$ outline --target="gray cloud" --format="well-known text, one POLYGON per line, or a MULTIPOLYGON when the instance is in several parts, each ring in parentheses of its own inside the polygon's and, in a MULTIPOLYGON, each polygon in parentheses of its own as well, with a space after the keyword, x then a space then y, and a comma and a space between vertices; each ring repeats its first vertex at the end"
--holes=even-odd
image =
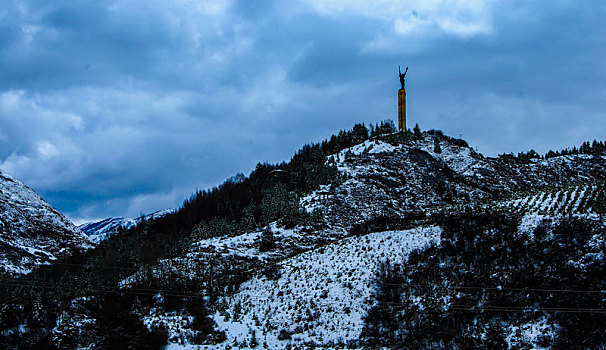
POLYGON ((176 207, 196 189, 215 185, 234 173, 250 171, 258 161, 284 161, 304 142, 317 141, 356 122, 375 122, 395 116, 396 66, 410 66, 407 82, 410 121, 426 128, 439 128, 452 135, 462 134, 483 153, 491 154, 535 148, 539 151, 575 145, 586 139, 604 139, 606 29, 601 25, 606 9, 602 2, 498 2, 461 4, 444 0, 438 7, 415 0, 413 6, 386 0, 379 2, 385 9, 365 7, 365 2, 347 1, 289 3, 273 1, 117 1, 92 4, 64 0, 51 2, 28 1, 8 3, 0 12, 0 168, 25 181, 58 208, 77 220, 115 215, 133 216, 165 207, 176 207))

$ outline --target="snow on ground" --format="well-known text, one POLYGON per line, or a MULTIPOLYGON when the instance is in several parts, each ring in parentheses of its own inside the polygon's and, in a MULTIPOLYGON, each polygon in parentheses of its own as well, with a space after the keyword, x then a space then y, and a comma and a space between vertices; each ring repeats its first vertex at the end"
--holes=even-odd
POLYGON ((167 350, 192 350, 205 349, 209 349, 209 347, 200 345, 185 344, 171 343, 172 344, 168 344, 165 348, 167 350))
POLYGON ((173 213, 177 211, 174 209, 164 209, 145 215, 141 216, 136 219, 121 217, 112 217, 97 221, 93 221, 84 223, 78 226, 90 239, 93 243, 98 244, 117 232, 118 232, 120 228, 129 229, 137 225, 137 223, 144 221, 154 220, 173 213))
POLYGON ((356 167, 349 166, 345 161, 349 154, 355 155, 368 154, 389 153, 393 152, 396 148, 401 147, 401 145, 397 147, 385 142, 378 140, 368 140, 360 144, 344 149, 339 152, 328 157, 329 161, 334 161, 339 171, 351 177, 355 177, 358 173, 356 167))
POLYGON ((152 309, 147 315, 143 317, 143 323, 148 329, 159 328, 166 328, 167 330, 169 342, 174 344, 187 345, 187 339, 188 339, 196 334, 190 328, 194 318, 191 316, 183 315, 175 312, 167 313, 159 313, 156 309, 152 309))
MULTIPOLYGON (((471 148, 457 145, 447 141, 440 141, 440 152, 435 152, 434 136, 428 135, 424 135, 423 139, 411 141, 411 143, 399 144, 395 146, 379 140, 368 140, 363 143, 345 149, 336 154, 329 156, 329 162, 334 161, 339 171, 350 178, 355 178, 362 173, 368 173, 370 169, 380 174, 381 164, 365 164, 362 166, 353 166, 346 161, 348 155, 355 155, 379 153, 392 153, 397 150, 418 149, 422 150, 428 153, 433 157, 440 160, 452 170, 460 175, 469 177, 482 178, 483 176, 479 170, 492 168, 492 166, 481 156, 474 152, 471 148)), ((313 199, 317 197, 317 193, 313 193, 305 199, 313 199)), ((314 206, 306 206, 306 209, 313 210, 314 206)))
POLYGON ((148 220, 154 220, 174 213, 178 210, 170 208, 166 208, 168 209, 163 209, 144 215, 143 216, 136 219, 137 220, 143 220, 141 219, 148 220))
POLYGON ((539 343, 541 338, 553 338, 559 329, 557 325, 551 324, 545 316, 541 318, 521 325, 508 325, 505 339, 508 344, 510 349, 520 348, 522 343, 523 344, 533 343, 533 349, 546 349, 548 348, 536 344, 539 343))
MULTIPOLYGON (((275 251, 259 252, 259 244, 263 230, 250 232, 235 236, 223 236, 204 239, 193 244, 191 255, 201 251, 206 251, 211 250, 229 255, 236 255, 242 257, 257 258, 262 261, 266 260, 271 257, 281 254, 275 251)), ((281 242, 287 240, 292 240, 299 241, 302 235, 298 227, 292 229, 278 228, 276 221, 269 225, 277 242, 281 242)))
POLYGON ((327 196, 330 190, 330 185, 320 185, 320 188, 306 196, 302 197, 299 201, 300 206, 308 213, 312 213, 315 209, 319 209, 323 208, 322 201, 324 198, 321 196, 327 196))
MULTIPOLYGON (((66 247, 60 247, 61 242, 53 239, 44 237, 28 238, 21 237, 17 235, 8 235, 0 234, 0 244, 3 250, 0 256, 0 270, 12 275, 20 275, 29 274, 36 265, 46 265, 55 260, 60 256, 68 252, 66 247), (19 257, 10 259, 7 255, 11 253, 15 255, 19 255, 19 257)), ((89 247, 88 243, 81 246, 89 247)))
POLYGON ((488 166, 486 162, 472 155, 472 150, 468 147, 457 146, 449 142, 439 142, 441 151, 437 154, 434 150, 434 141, 433 137, 426 137, 421 140, 416 141, 416 147, 427 152, 436 158, 441 159, 450 168, 458 174, 466 176, 474 176, 478 175, 476 169, 485 168, 488 166))
POLYGON ((91 240, 92 241, 97 244, 105 240, 115 233, 121 228, 128 229, 135 226, 137 222, 133 219, 121 217, 112 217, 100 221, 90 222, 85 223, 79 226, 79 227, 84 233, 88 235, 91 240))
POLYGON ((520 223, 518 227, 518 234, 531 235, 539 224, 545 219, 545 216, 534 213, 526 213, 522 218, 520 223))
MULTIPOLYGON (((154 276, 159 277, 160 271, 169 272, 167 271, 177 272, 185 277, 194 278, 199 272, 199 264, 206 264, 207 259, 242 258, 256 261, 264 264, 271 263, 313 248, 328 241, 332 242, 343 237, 347 233, 338 229, 326 229, 321 231, 307 232, 304 227, 299 226, 289 229, 278 227, 277 222, 273 222, 269 225, 278 248, 262 252, 259 249, 264 228, 254 231, 234 236, 221 236, 202 239, 192 244, 189 252, 185 255, 173 258, 160 260, 157 266, 152 272, 154 276)), ((122 288, 127 288, 140 280, 142 271, 139 271, 123 279, 119 284, 122 288)))
POLYGON ((400 231, 389 231, 348 238, 296 256, 280 263, 279 278, 270 281, 264 276, 258 276, 242 284, 238 293, 226 301, 226 310, 215 315, 215 320, 221 329, 226 330, 228 339, 224 344, 250 344, 253 332, 262 349, 266 344, 270 348, 283 348, 290 344, 344 344, 358 339, 364 324, 363 320, 369 307, 373 304, 372 296, 374 291, 373 280, 380 263, 387 260, 396 263, 403 263, 411 251, 439 242, 441 228, 432 226, 400 231), (277 340, 280 338, 292 338, 288 340, 277 340))
POLYGON ((359 155, 365 153, 388 153, 392 152, 396 147, 390 144, 383 141, 377 140, 367 140, 362 143, 343 150, 339 152, 339 158, 342 159, 344 158, 346 153, 352 153, 355 155, 359 155))
POLYGON ((0 171, 0 199, 3 203, 4 223, 10 223, 10 228, 17 230, 27 228, 32 225, 30 221, 36 220, 34 223, 42 227, 56 227, 67 231, 83 239, 83 245, 87 244, 85 237, 80 230, 76 227, 63 215, 53 208, 47 203, 36 193, 26 185, 7 174, 0 171))
POLYGON ((0 171, 0 274, 16 275, 29 273, 36 265, 45 264, 67 254, 72 250, 88 249, 93 247, 92 242, 75 226, 63 215, 47 203, 37 194, 23 183, 0 171))
POLYGON ((22 264, 22 265, 18 265, 9 260, 5 258, 0 258, 0 269, 10 274, 17 275, 22 275, 29 274, 32 270, 32 268, 27 268, 23 266, 27 264, 28 266, 36 262, 32 262, 32 260, 27 257, 23 257, 21 260, 22 264))

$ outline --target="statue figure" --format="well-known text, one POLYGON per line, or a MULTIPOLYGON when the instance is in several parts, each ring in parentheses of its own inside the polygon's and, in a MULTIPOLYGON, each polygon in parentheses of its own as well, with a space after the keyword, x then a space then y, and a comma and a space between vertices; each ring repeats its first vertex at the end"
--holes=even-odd
POLYGON ((399 67, 399 77, 401 85, 401 89, 405 89, 405 76, 407 72, 408 68, 407 66, 403 75, 401 72, 400 65, 399 67))

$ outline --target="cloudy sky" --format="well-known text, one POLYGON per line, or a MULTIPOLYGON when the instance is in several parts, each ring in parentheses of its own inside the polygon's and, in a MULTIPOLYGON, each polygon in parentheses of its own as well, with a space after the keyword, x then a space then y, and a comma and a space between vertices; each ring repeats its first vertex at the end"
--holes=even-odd
POLYGON ((606 139, 606 3, 602 0, 575 1, 461 0, 304 0, 293 1, 241 0, 120 0, 98 1, 62 0, 0 0, 0 169, 22 180, 76 222, 110 216, 136 216, 166 207, 178 207, 193 191, 215 185, 237 172, 249 173, 259 161, 275 162, 288 159, 301 144, 322 139, 357 122, 374 123, 388 118, 397 119, 397 65, 407 66, 408 121, 464 138, 486 156, 535 148, 538 152, 576 145, 585 140, 606 139))

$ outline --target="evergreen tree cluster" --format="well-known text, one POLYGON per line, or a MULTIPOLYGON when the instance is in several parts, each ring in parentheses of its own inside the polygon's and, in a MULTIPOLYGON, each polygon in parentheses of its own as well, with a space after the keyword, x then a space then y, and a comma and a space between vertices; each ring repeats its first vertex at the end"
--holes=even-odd
POLYGON ((143 323, 136 309, 139 299, 133 295, 109 292, 78 301, 78 308, 95 318, 96 323, 76 323, 71 312, 73 307, 65 301, 56 305, 29 299, 20 304, 5 304, 0 311, 0 317, 3 331, 0 335, 0 345, 5 349, 43 349, 47 350, 84 348, 92 346, 103 349, 162 349, 168 340, 166 328, 153 328, 149 330, 143 323), (17 326, 21 329, 17 332, 11 331, 17 326), (54 326, 55 330, 51 331, 54 326))
MULTIPOLYGON (((432 129, 427 131, 427 134, 431 135, 434 137, 434 141, 436 142, 447 141, 452 144, 461 147, 469 147, 468 143, 464 140, 459 138, 454 138, 446 135, 440 130, 432 129)), ((414 129, 413 132, 416 134, 415 130, 417 129, 421 130, 418 128, 418 124, 416 124, 414 129)), ((434 149, 440 146, 435 147, 434 145, 434 149)), ((438 153, 440 152, 435 152, 438 153)))
POLYGON ((606 142, 594 140, 593 142, 586 141, 579 147, 567 148, 560 151, 553 151, 551 150, 546 153, 545 158, 550 158, 558 156, 566 155, 587 154, 600 154, 606 151, 606 142))
POLYGON ((371 124, 370 129, 370 137, 374 137, 393 133, 397 131, 395 124, 392 119, 387 119, 378 124, 373 127, 371 124))
POLYGON ((322 141, 319 145, 320 149, 324 155, 330 155, 368 140, 370 138, 393 133, 397 130, 392 120, 388 119, 374 126, 372 124, 367 128, 364 123, 355 124, 352 130, 341 130, 337 135, 332 135, 329 139, 322 141))
POLYGON ((183 208, 176 215, 188 222, 198 237, 207 237, 234 234, 264 226, 278 219, 283 226, 290 227, 300 224, 309 224, 312 218, 298 208, 298 198, 316 189, 320 184, 338 184, 341 180, 335 165, 326 162, 328 156, 372 138, 395 132, 395 126, 390 119, 369 128, 363 123, 355 124, 351 130, 342 130, 328 139, 316 144, 307 144, 297 151, 290 161, 277 164, 259 163, 253 172, 247 177, 243 175, 237 176, 238 181, 229 180, 215 188, 198 192, 185 202, 183 208))
POLYGON ((586 154, 590 155, 601 154, 606 151, 606 142, 594 140, 593 142, 586 141, 579 147, 566 148, 562 150, 558 151, 549 150, 545 155, 541 155, 533 149, 527 152, 520 152, 516 155, 512 153, 507 153, 499 154, 499 157, 504 159, 517 160, 524 162, 528 162, 532 159, 547 159, 560 156, 573 155, 586 154))
POLYGON ((377 273, 377 304, 369 311, 362 339, 368 346, 387 346, 391 348, 477 348, 506 349, 505 334, 511 335, 510 342, 513 348, 529 348, 534 346, 573 349, 582 348, 599 349, 606 345, 606 314, 602 311, 606 306, 606 298, 602 292, 606 286, 603 276, 606 272, 606 264, 602 256, 605 249, 605 233, 601 222, 570 218, 555 222, 543 222, 532 233, 518 234, 519 218, 506 214, 484 213, 478 214, 460 213, 441 217, 437 219, 443 230, 441 244, 411 254, 407 263, 401 266, 392 266, 387 261, 377 273), (545 320, 551 329, 534 340, 526 339, 522 331, 523 327, 545 320))

